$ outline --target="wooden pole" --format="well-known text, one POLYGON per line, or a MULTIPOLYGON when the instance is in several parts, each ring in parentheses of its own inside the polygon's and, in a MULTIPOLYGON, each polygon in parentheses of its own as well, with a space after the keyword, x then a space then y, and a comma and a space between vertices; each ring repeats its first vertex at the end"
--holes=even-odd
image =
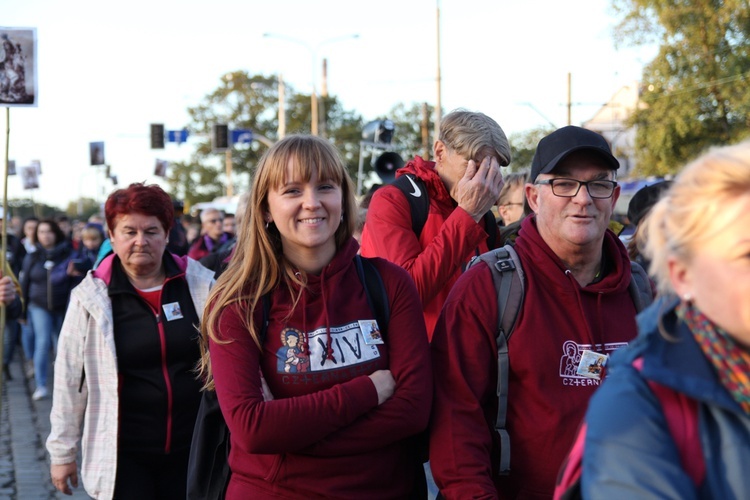
MULTIPOLYGON (((6 267, 7 245, 8 209, 7 194, 9 154, 10 118, 9 107, 6 107, 6 140, 5 157, 3 179, 4 188, 3 195, 3 210, 2 241, 0 245, 0 276, 4 275, 6 267)), ((0 359, 4 359, 4 346, 6 318, 6 309, 5 304, 0 303, 0 359)), ((0 369, 0 388, 3 387, 3 381, 4 371, 0 369)), ((0 412, 2 408, 2 398, 0 398, 0 412)))

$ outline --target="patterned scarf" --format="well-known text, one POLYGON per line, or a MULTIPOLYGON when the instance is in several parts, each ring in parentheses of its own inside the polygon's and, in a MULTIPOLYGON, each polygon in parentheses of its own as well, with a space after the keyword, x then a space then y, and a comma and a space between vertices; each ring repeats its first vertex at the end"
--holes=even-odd
POLYGON ((677 315, 688 327, 701 348, 704 354, 710 361, 718 374, 722 384, 738 403, 746 414, 750 415, 750 354, 736 343, 726 332, 715 324, 690 303, 681 302, 676 310, 677 315))

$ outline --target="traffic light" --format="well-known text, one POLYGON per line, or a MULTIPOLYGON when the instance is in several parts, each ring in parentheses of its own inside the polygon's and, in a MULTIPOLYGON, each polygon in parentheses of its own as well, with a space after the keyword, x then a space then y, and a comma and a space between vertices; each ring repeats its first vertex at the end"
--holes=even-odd
POLYGON ((229 147, 229 134, 228 125, 224 124, 213 124, 212 143, 212 150, 215 152, 222 152, 226 151, 229 147))
POLYGON ((165 145, 164 136, 164 124, 150 124, 150 133, 151 149, 164 149, 164 143, 165 145))

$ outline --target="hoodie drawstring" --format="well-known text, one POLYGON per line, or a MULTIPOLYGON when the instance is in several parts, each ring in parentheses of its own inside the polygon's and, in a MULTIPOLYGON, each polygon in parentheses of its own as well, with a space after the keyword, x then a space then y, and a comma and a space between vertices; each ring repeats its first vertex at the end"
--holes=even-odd
POLYGON ((326 333, 327 338, 326 343, 326 354, 325 359, 335 361, 333 354, 332 339, 330 332, 330 321, 327 307, 328 303, 326 295, 325 276, 325 271, 321 275, 321 294, 324 312, 325 319, 326 333))
MULTIPOLYGON (((579 311, 586 326, 586 332, 588 335, 589 340, 591 344, 591 350, 600 353, 604 353, 604 344, 596 342, 595 337, 588 320, 584 312, 584 308, 581 297, 580 286, 570 270, 566 268, 565 274, 571 282, 573 290, 574 290, 579 308, 579 311)), ((600 292, 597 296, 597 309, 599 313, 601 306, 601 300, 602 296, 600 292)), ((601 314, 596 314, 600 319, 600 325, 601 323, 601 314)))

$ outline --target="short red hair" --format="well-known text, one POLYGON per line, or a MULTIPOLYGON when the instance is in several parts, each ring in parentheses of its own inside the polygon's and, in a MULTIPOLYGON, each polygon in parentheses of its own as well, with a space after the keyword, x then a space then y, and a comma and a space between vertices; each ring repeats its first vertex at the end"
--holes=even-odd
POLYGON ((105 217, 109 231, 114 231, 116 217, 136 213, 157 217, 167 234, 174 223, 174 211, 171 197, 158 185, 146 185, 142 183, 132 183, 127 188, 115 190, 108 198, 105 204, 105 217))

